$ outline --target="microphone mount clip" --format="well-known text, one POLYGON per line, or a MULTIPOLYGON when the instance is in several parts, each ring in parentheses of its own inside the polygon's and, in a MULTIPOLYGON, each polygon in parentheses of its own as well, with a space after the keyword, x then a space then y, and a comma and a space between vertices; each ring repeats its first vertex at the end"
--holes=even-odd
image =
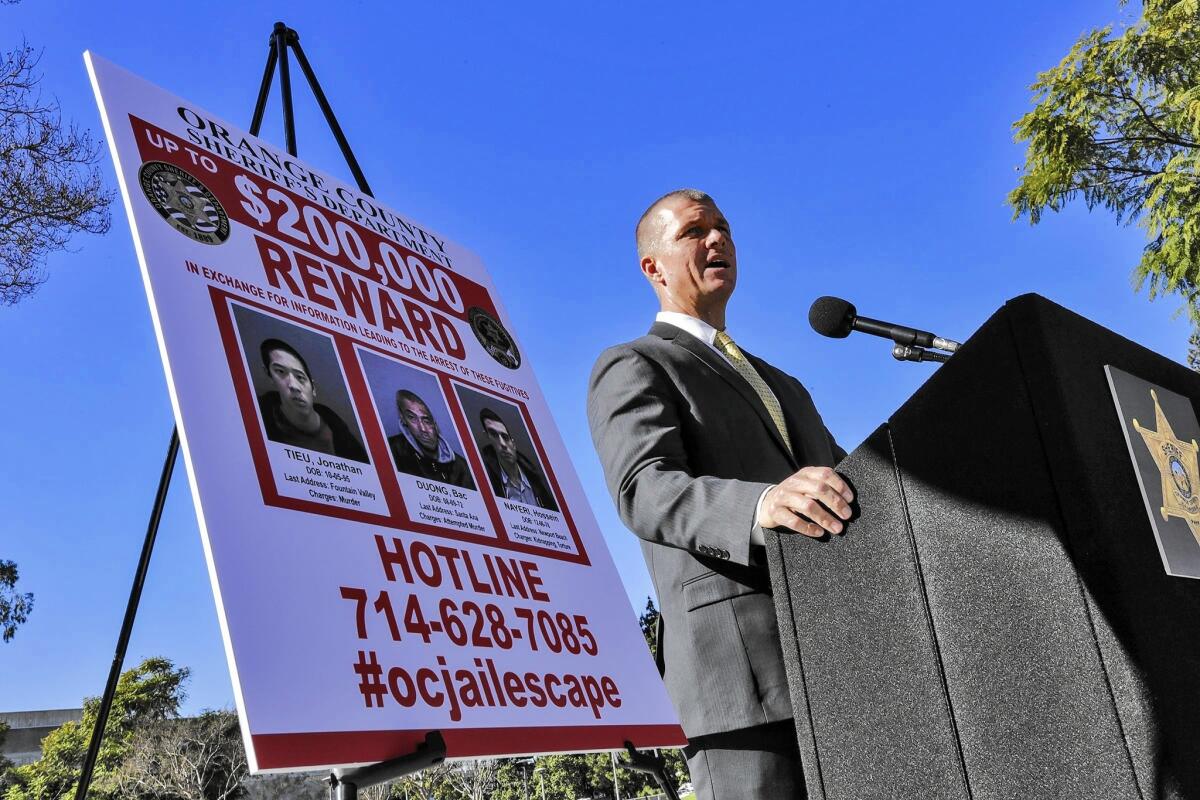
POLYGON ((950 359, 950 354, 938 352, 918 346, 913 345, 895 344, 892 350, 892 355, 896 360, 917 362, 926 361, 931 361, 943 363, 950 359))

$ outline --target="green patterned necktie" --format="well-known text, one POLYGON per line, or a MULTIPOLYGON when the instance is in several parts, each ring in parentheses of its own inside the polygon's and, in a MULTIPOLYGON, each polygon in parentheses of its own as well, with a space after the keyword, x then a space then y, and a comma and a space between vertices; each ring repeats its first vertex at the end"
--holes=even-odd
POLYGON ((718 331, 715 336, 714 343, 720 351, 726 355, 730 363, 755 391, 764 405, 787 447, 788 451, 792 453, 792 446, 780 404, 770 389, 729 335, 723 331, 718 331))

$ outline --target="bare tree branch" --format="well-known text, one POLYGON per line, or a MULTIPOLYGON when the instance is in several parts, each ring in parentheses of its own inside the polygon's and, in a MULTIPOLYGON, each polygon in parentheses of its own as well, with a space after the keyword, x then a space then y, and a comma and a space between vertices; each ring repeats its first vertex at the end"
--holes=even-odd
POLYGON ((240 739, 236 713, 222 711, 209 711, 193 718, 159 720, 143 726, 135 734, 131 749, 121 766, 118 781, 122 790, 132 796, 168 800, 232 800, 244 794, 243 780, 248 776, 248 765, 240 739))
POLYGON ((103 233, 109 229, 112 192, 104 187, 98 165, 102 145, 90 133, 62 120, 56 100, 43 98, 39 91, 38 54, 27 43, 0 55, 0 305, 12 305, 34 292, 45 279, 45 261, 49 254, 66 249, 74 232, 103 233))

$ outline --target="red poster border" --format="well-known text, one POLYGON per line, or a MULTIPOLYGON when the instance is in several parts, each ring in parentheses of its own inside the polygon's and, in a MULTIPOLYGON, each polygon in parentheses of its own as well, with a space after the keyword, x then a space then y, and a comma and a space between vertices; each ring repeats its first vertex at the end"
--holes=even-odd
MULTIPOLYGON (((626 741, 641 749, 655 747, 683 747, 688 741, 681 727, 673 724, 649 724, 635 725, 600 724, 580 726, 472 728, 447 728, 440 731, 446 741, 448 758, 504 756, 516 753, 574 752, 593 750, 623 750, 626 741)), ((251 736, 259 770, 314 767, 335 764, 376 763, 412 752, 424 741, 428 729, 344 732, 318 732, 283 734, 255 734, 251 736)))

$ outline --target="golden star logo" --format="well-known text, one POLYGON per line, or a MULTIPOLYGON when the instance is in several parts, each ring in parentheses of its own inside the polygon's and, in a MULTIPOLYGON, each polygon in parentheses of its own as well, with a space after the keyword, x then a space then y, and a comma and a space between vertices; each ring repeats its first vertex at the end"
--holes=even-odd
POLYGON ((1132 424, 1142 437, 1161 474, 1163 503, 1159 510, 1165 523, 1172 515, 1184 519, 1196 540, 1200 544, 1200 497, 1197 493, 1197 477, 1200 473, 1198 466, 1198 454, 1200 450, 1195 439, 1188 443, 1177 438, 1160 405, 1155 391, 1151 389, 1150 393, 1155 405, 1156 430, 1150 430, 1141 426, 1135 417, 1132 424))

